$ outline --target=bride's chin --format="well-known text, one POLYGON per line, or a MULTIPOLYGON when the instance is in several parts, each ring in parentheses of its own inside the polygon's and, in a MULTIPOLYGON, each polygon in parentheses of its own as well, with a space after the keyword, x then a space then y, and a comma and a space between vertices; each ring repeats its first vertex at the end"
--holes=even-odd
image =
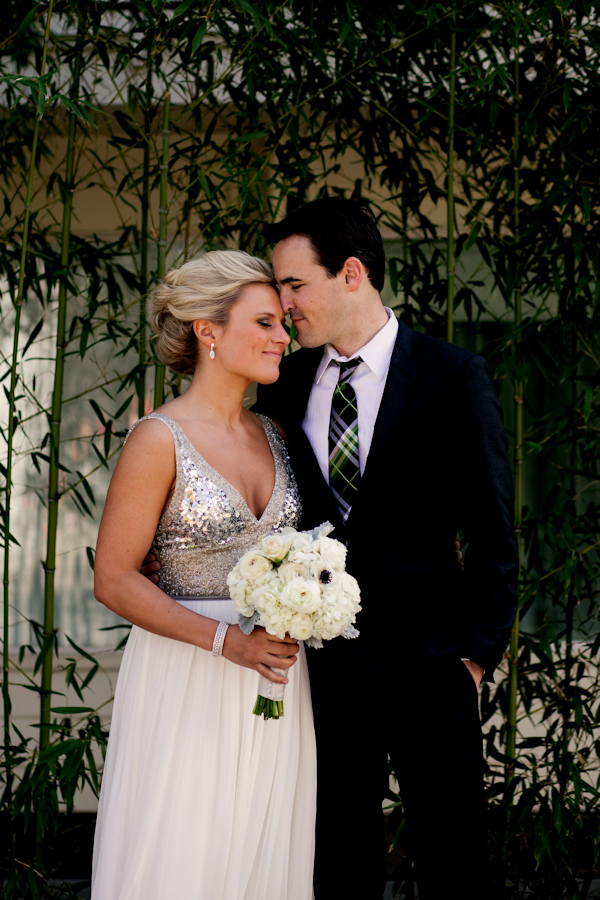
POLYGON ((266 385, 271 384, 278 380, 279 376, 279 369, 270 375, 265 374, 255 380, 257 383, 266 385))

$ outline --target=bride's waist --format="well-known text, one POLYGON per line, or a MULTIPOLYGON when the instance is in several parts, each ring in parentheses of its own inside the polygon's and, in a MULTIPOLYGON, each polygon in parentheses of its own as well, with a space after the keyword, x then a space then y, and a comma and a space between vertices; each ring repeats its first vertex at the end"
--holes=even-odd
POLYGON ((197 613, 219 621, 225 621, 236 625, 239 619, 239 615, 235 608, 232 600, 228 597, 180 595, 172 597, 177 603, 197 613))

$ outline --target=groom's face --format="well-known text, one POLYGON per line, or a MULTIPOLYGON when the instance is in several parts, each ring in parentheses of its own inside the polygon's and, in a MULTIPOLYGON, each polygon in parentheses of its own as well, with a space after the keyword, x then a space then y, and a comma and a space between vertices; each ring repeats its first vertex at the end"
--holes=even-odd
POLYGON ((272 261, 275 276, 280 288, 280 300, 284 312, 289 314, 297 331, 299 343, 305 347, 316 347, 328 343, 336 345, 344 329, 345 292, 343 275, 331 276, 327 269, 317 263, 311 241, 304 235, 293 235, 275 244, 272 261))

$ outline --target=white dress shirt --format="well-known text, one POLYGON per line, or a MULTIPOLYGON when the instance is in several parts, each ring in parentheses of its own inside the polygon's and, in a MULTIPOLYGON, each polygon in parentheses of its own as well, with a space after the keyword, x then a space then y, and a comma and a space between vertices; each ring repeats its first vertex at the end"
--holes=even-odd
MULTIPOLYGON (((353 372, 350 381, 357 397, 359 457, 361 476, 364 471, 373 436, 374 428, 387 378, 389 367, 398 330, 398 322, 391 309, 385 308, 389 320, 372 339, 350 358, 361 357, 362 361, 353 372)), ((329 483, 329 456, 328 435, 333 393, 339 377, 339 367, 330 364, 332 360, 347 362, 348 358, 339 355, 333 346, 329 344, 325 346, 323 357, 316 372, 302 427, 311 444, 325 480, 329 483)))

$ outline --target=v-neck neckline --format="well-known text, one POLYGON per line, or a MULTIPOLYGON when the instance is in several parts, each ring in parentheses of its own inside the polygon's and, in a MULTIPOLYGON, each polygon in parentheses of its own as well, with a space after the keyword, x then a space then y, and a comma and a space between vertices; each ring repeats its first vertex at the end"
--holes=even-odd
POLYGON ((218 481, 227 486, 228 490, 239 500, 255 524, 260 524, 265 517, 274 499, 280 476, 280 468, 277 463, 276 455, 269 431, 265 424, 266 417, 261 414, 257 414, 267 440, 274 466, 274 480, 272 492, 260 517, 256 516, 244 497, 233 484, 229 481, 205 459, 185 432, 183 427, 174 419, 166 414, 157 413, 153 415, 163 416, 175 424, 183 437, 196 456, 197 456, 213 479, 218 481))

